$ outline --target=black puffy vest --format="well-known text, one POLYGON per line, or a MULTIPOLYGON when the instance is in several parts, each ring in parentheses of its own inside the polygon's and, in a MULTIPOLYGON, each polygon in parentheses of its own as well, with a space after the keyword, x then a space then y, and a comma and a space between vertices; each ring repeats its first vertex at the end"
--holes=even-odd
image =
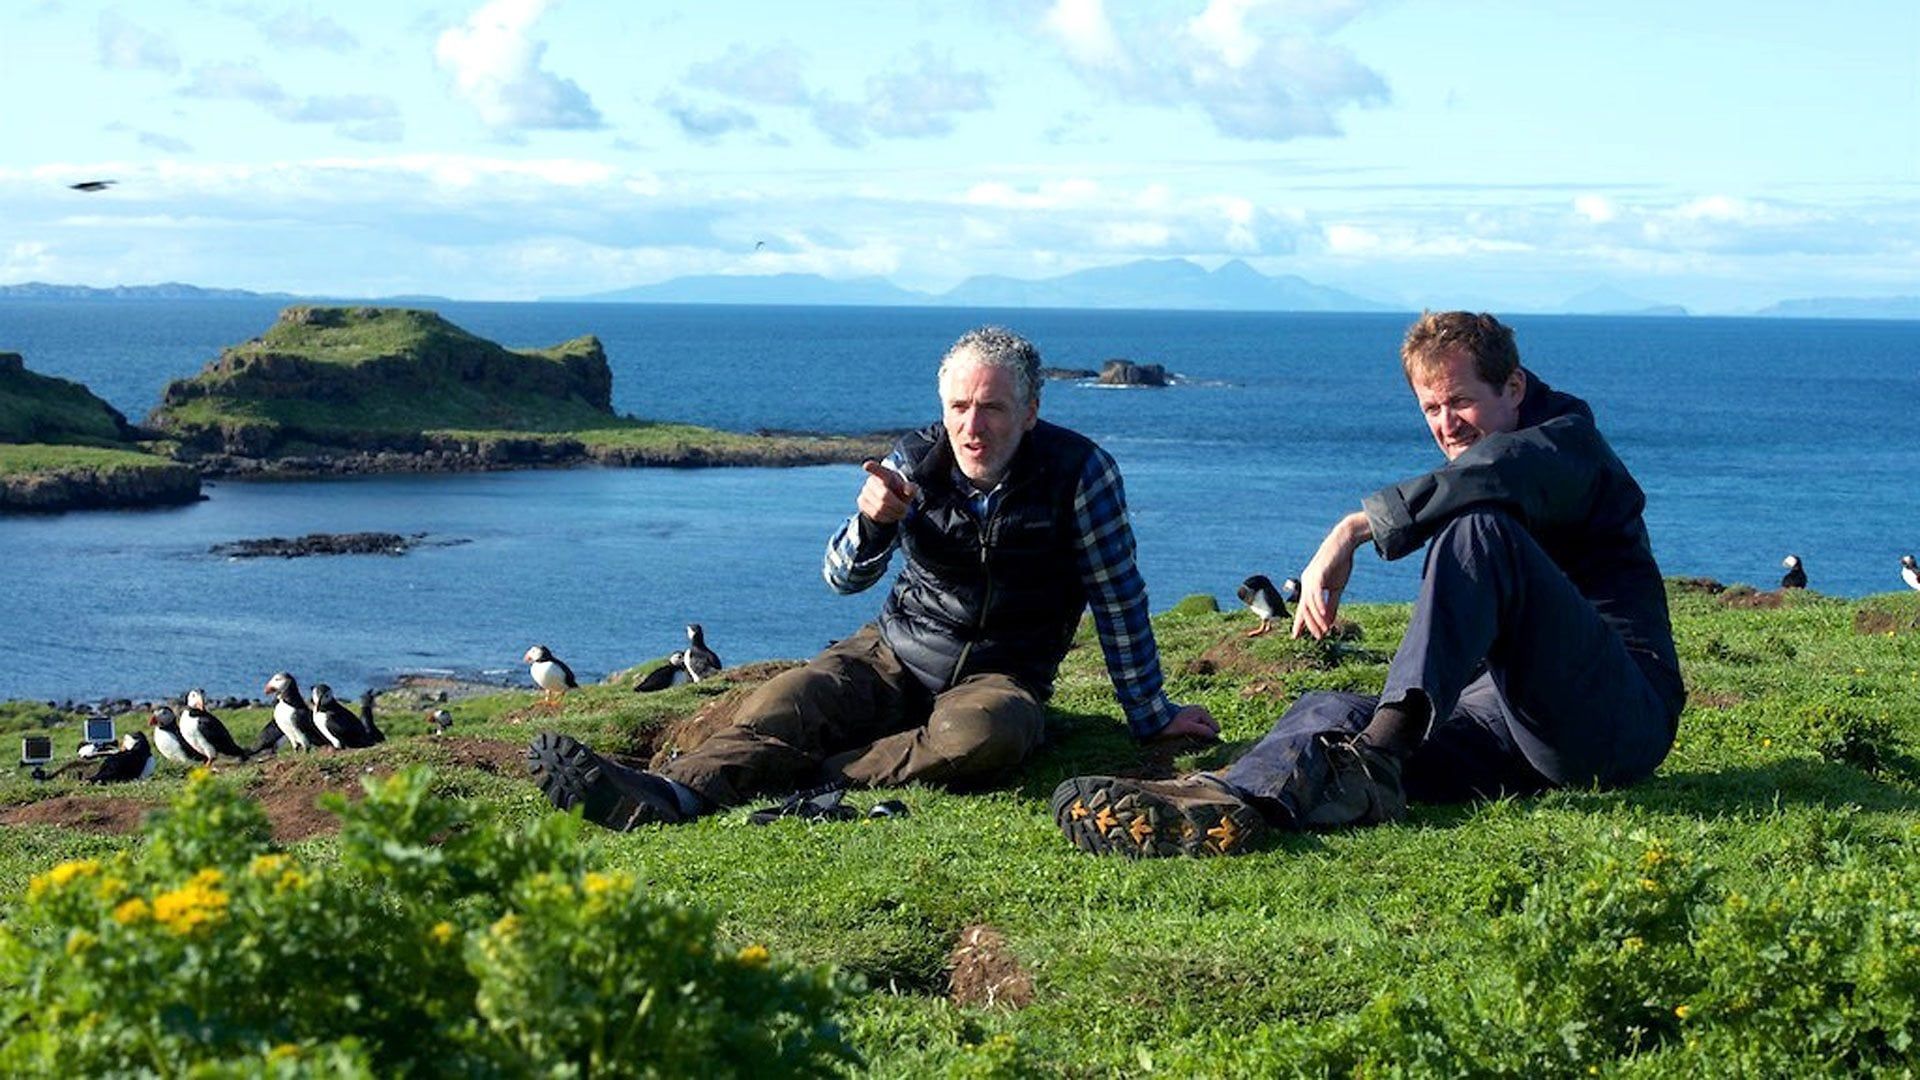
POLYGON ((1088 601, 1076 563, 1073 502, 1094 443, 1078 434, 1040 420, 1025 436, 1010 465, 997 506, 987 522, 977 520, 970 505, 971 485, 958 475, 946 434, 940 423, 902 437, 899 449, 909 476, 920 488, 921 500, 901 526, 901 545, 908 558, 879 617, 880 632, 904 665, 936 694, 969 675, 992 672, 1012 676, 1044 700, 1088 601))

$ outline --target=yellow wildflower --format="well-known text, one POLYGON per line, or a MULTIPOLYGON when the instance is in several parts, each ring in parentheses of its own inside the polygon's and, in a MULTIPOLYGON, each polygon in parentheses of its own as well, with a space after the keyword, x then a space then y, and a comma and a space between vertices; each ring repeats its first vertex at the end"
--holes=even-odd
POLYGON ((65 948, 66 954, 70 957, 75 957, 93 947, 98 941, 97 937, 88 931, 76 928, 69 933, 65 948))
POLYGON ((1691 1011, 1689 1005, 1683 1003, 1676 1006, 1674 1010, 1675 1016, 1682 1020, 1687 1019, 1691 1011))
POLYGON ((1641 877, 1639 880, 1639 885, 1643 891, 1652 892, 1658 892, 1660 889, 1660 884, 1654 879, 1647 877, 1641 877))
POLYGON ((266 1055, 268 1061, 278 1061, 299 1058, 300 1051, 298 1045, 287 1043, 282 1043, 271 1048, 266 1055))
POLYGON ((249 863, 249 873, 258 878, 265 879, 273 876, 281 872, 288 862, 288 857, 284 854, 274 853, 255 856, 249 863))
POLYGON ((753 944, 740 949, 736 955, 735 960, 740 964, 747 967, 757 968, 767 966, 770 961, 770 953, 764 945, 753 944))
POLYGON ((492 924, 491 931, 497 937, 511 937, 517 934, 520 920, 516 913, 509 912, 492 924))
POLYGON ((227 894, 213 887, 221 880, 220 871, 210 869, 198 872, 185 886, 158 896, 152 902, 153 918, 181 936, 190 935, 204 926, 225 920, 228 898, 227 894))
POLYGON ((77 878, 95 875, 100 871, 101 865, 98 859, 84 859, 64 862, 46 872, 31 879, 29 885, 29 896, 36 898, 50 889, 63 888, 77 878))
POLYGON ((625 874, 607 874, 589 871, 583 878, 581 884, 583 893, 590 898, 598 897, 608 892, 623 890, 629 886, 631 879, 625 874))
POLYGON ((152 914, 152 909, 144 899, 136 896, 125 901, 116 907, 112 914, 114 919, 122 925, 130 925, 144 920, 152 914))
POLYGON ((1645 943, 1642 937, 1636 935, 1625 938, 1621 944, 1622 950, 1628 952, 1636 952, 1644 948, 1645 943))
POLYGON ((429 936, 438 944, 442 946, 448 945, 455 935, 455 929, 449 921, 440 921, 430 929, 429 936))

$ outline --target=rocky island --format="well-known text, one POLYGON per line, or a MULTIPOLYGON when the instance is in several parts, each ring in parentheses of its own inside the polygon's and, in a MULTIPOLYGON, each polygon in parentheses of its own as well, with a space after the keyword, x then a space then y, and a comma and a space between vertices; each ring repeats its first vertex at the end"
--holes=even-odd
POLYGON ((175 504, 193 501, 201 495, 198 471, 149 452, 123 415, 78 383, 28 371, 19 353, 0 353, 0 511, 55 511, 81 508, 175 504))
POLYGON ((892 437, 769 432, 746 434, 620 415, 612 409, 612 373, 600 341, 588 335, 541 350, 512 350, 469 333, 429 310, 299 305, 287 308, 261 337, 227 348, 196 375, 171 382, 141 428, 78 383, 27 372, 19 355, 0 352, 0 512, 173 504, 198 499, 202 477, 291 478, 378 472, 452 472, 597 464, 615 466, 785 466, 856 462, 885 453, 892 437))
POLYGON ((884 436, 750 435, 618 415, 611 406, 612 376, 601 342, 589 335, 542 350, 511 350, 466 332, 432 312, 399 308, 293 306, 261 338, 227 349, 196 376, 169 384, 146 424, 176 443, 176 456, 209 476, 298 476, 401 471, 465 471, 586 464, 671 466, 798 465, 856 461, 885 452, 884 436))

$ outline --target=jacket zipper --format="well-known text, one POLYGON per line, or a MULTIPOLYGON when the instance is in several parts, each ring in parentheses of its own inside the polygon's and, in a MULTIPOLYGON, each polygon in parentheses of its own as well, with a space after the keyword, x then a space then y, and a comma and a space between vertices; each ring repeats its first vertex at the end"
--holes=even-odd
POLYGON ((990 569, 989 554, 991 539, 1007 494, 1002 493, 987 521, 982 526, 980 542, 980 559, 985 586, 982 602, 976 615, 974 627, 975 637, 964 645, 948 684, 949 689, 960 681, 966 663, 979 634, 983 630, 993 596, 994 584, 990 569))

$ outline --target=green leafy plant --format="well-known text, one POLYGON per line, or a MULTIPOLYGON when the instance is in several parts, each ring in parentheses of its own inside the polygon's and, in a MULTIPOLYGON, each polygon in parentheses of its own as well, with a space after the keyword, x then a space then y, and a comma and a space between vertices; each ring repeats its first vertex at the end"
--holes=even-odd
POLYGON ((846 987, 832 972, 779 965, 762 946, 723 950, 710 916, 651 895, 630 875, 585 870, 576 819, 552 814, 522 829, 504 828, 464 803, 434 796, 430 772, 414 768, 367 786, 362 801, 330 800, 342 823, 338 862, 310 861, 273 849, 260 808, 229 786, 197 773, 171 807, 150 819, 146 853, 65 862, 34 878, 0 934, 0 1074, 19 1075, 177 1074, 188 1071, 362 1075, 796 1075, 817 1073, 853 1058, 833 1017, 846 987))

